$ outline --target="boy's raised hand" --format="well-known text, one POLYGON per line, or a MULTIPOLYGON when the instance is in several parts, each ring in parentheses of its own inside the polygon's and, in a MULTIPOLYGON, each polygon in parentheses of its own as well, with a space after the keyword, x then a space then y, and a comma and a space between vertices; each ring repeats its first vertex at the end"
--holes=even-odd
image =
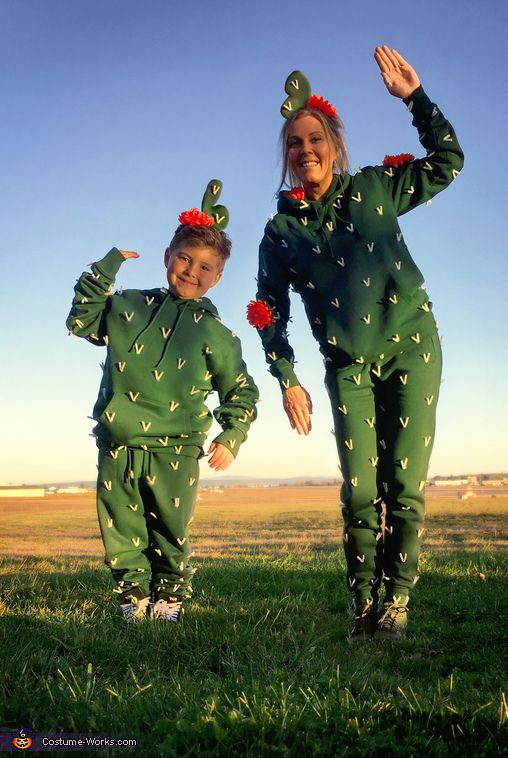
POLYGON ((219 443, 212 442, 209 448, 208 452, 212 454, 208 462, 210 467, 216 471, 224 470, 231 464, 234 459, 233 455, 227 447, 219 443))
POLYGON ((124 259, 133 258, 138 258, 140 257, 139 253, 138 253, 134 251, 131 251, 119 249, 118 250, 122 255, 124 259))
POLYGON ((403 99, 409 97, 420 84, 419 78, 415 71, 395 49, 391 49, 386 45, 376 47, 374 55, 376 61, 380 69, 381 75, 388 90, 392 95, 403 99))

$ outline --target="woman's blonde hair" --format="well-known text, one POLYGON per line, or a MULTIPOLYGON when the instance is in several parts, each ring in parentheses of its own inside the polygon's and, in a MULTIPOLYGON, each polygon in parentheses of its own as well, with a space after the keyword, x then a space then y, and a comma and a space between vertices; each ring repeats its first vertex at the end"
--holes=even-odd
POLYGON ((280 146, 282 167, 280 184, 278 190, 282 189, 284 185, 292 187, 298 184, 300 180, 291 172, 288 155, 288 135, 290 127, 296 120, 305 115, 309 115, 317 119, 322 126, 327 139, 336 155, 333 168, 339 174, 345 174, 349 167, 349 159, 344 137, 344 124, 338 115, 328 116, 316 109, 306 107, 299 110, 285 121, 281 130, 279 142, 280 146))

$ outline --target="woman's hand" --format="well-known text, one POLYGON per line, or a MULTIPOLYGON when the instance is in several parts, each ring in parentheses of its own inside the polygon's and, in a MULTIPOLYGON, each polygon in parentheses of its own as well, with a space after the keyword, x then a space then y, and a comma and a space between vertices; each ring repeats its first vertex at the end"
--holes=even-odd
POLYGON ((126 250, 118 249, 119 253, 120 252, 124 259, 134 258, 138 258, 140 257, 139 253, 138 253, 134 251, 130 251, 126 250))
POLYGON ((419 78, 415 71, 395 49, 390 49, 387 45, 376 47, 374 56, 380 69, 381 75, 386 86, 391 95, 403 99, 409 97, 420 84, 419 78))
POLYGON ((312 427, 311 423, 312 403, 309 393, 301 386, 297 385, 283 391, 283 406, 290 422, 291 428, 296 429, 299 434, 308 435, 312 427))

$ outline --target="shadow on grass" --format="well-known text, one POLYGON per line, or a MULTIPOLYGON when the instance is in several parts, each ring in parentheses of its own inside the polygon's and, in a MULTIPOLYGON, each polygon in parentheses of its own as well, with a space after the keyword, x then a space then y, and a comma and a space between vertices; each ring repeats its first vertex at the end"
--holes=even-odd
POLYGON ((70 561, 59 558, 9 561, 12 572, 4 581, 1 594, 0 639, 4 660, 0 677, 3 728, 17 729, 23 723, 38 731, 99 731, 130 736, 151 733, 151 755, 193 755, 205 750, 211 755, 273 755, 273 745, 282 755, 340 755, 347 748, 357 755, 416 754, 425 744, 442 745, 448 756, 461 754, 473 738, 481 741, 474 755, 483 755, 483 746, 495 755, 498 743, 500 693, 506 681, 505 632, 507 563, 482 555, 458 553, 452 558, 432 557, 415 592, 409 637, 401 644, 348 645, 349 601, 341 556, 320 555, 274 560, 256 558, 196 560, 195 594, 181 625, 145 622, 127 626, 118 615, 107 571, 91 559, 70 561))
MULTIPOLYGON (((349 630, 351 597, 346 588, 342 557, 316 554, 301 561, 290 558, 273 560, 254 558, 197 559, 193 600, 187 604, 184 624, 178 626, 178 634, 204 633, 209 639, 215 635, 222 638, 243 628, 247 636, 255 630, 269 639, 271 630, 291 630, 288 638, 292 651, 298 650, 298 635, 316 637, 316 645, 326 639, 327 646, 344 645, 349 630)), ((1 598, 0 633, 14 650, 25 645, 46 630, 51 638, 57 628, 64 633, 68 627, 83 643, 87 635, 97 644, 106 625, 110 634, 126 635, 166 633, 162 625, 144 624, 126 627, 118 612, 108 571, 86 556, 86 569, 78 558, 70 562, 61 558, 32 560, 16 559, 8 560, 12 570, 1 577, 1 598)), ((505 591, 508 574, 508 561, 467 553, 457 553, 453 560, 448 556, 425 557, 425 571, 411 601, 409 637, 398 649, 419 648, 422 654, 434 658, 454 652, 463 660, 470 655, 472 661, 485 646, 508 641, 508 632, 502 620, 508 616, 508 597, 505 591)), ((496 667, 495 654, 491 649, 489 659, 496 667)))

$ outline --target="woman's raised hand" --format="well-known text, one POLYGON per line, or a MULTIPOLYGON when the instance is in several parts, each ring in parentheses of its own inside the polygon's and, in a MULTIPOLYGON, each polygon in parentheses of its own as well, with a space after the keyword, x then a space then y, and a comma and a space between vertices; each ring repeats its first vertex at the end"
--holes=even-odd
POLYGON ((395 49, 390 49, 387 45, 376 47, 374 56, 379 67, 382 78, 390 94, 403 99, 409 97, 420 84, 419 78, 415 71, 395 49))
POLYGON ((301 434, 307 435, 310 431, 312 427, 311 421, 312 407, 312 402, 309 394, 302 386, 298 385, 283 391, 283 406, 290 422, 291 427, 301 434))

